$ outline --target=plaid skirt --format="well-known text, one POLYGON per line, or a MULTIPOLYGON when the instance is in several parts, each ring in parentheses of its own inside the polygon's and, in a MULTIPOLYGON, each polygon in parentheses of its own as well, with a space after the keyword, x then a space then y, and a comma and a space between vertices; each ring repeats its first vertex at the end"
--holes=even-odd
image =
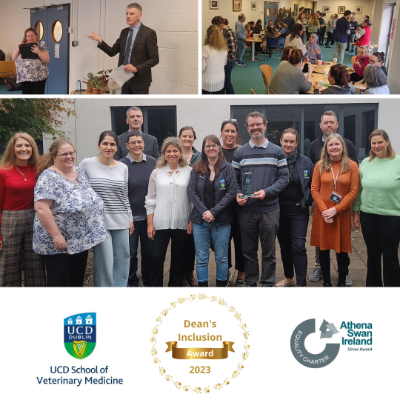
POLYGON ((45 286, 45 269, 42 256, 34 252, 32 248, 33 228, 33 222, 35 214, 34 208, 26 210, 2 210, 2 215, 0 231, 3 243, 3 249, 0 253, 0 286, 22 286, 22 271, 24 271, 24 286, 45 286))

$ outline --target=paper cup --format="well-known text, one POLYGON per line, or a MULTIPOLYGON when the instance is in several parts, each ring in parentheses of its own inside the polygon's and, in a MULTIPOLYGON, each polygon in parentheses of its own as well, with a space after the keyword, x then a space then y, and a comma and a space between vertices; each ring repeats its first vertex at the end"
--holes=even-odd
POLYGON ((337 58, 333 58, 333 63, 337 64, 335 63, 337 63, 337 58))
POLYGON ((328 78, 328 70, 325 69, 323 72, 325 77, 328 78))
POLYGON ((318 60, 318 65, 321 66, 322 66, 322 60, 318 60))

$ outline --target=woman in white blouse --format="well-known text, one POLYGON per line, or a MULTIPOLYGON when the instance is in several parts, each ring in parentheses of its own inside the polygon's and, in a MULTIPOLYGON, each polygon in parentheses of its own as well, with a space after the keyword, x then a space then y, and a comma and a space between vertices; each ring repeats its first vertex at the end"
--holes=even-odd
POLYGON ((189 197, 188 191, 191 169, 188 165, 187 159, 182 155, 182 146, 180 140, 176 137, 169 137, 164 140, 161 150, 161 154, 157 162, 156 168, 152 173, 150 177, 148 191, 145 202, 147 214, 147 226, 148 237, 154 241, 152 262, 153 268, 151 281, 153 287, 162 287, 163 283, 165 255, 171 239, 171 257, 170 274, 168 286, 182 286, 182 281, 184 257, 183 256, 188 235, 192 232, 192 223, 189 219, 192 206, 189 197))
POLYGON ((217 25, 211 25, 207 30, 204 46, 202 48, 202 94, 224 94, 225 74, 225 66, 227 62, 228 48, 226 41, 221 31, 217 25))

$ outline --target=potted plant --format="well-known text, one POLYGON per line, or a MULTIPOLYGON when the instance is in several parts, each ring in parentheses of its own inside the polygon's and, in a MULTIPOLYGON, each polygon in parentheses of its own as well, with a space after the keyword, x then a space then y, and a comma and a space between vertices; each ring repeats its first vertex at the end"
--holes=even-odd
POLYGON ((103 91, 103 93, 105 89, 105 85, 103 80, 100 80, 100 77, 96 76, 92 77, 94 78, 89 83, 89 85, 92 89, 92 93, 95 94, 100 94, 100 91, 103 91))
POLYGON ((86 81, 82 81, 87 84, 87 93, 92 93, 92 87, 90 85, 91 82, 93 81, 94 75, 93 73, 89 72, 87 75, 88 80, 86 81))
MULTIPOLYGON (((100 72, 96 73, 100 75, 99 80, 103 81, 105 86, 104 94, 105 93, 108 91, 108 83, 110 76, 110 71, 111 73, 112 69, 105 69, 107 70, 98 71, 100 72)), ((101 91, 102 92, 103 94, 103 91, 101 91)))

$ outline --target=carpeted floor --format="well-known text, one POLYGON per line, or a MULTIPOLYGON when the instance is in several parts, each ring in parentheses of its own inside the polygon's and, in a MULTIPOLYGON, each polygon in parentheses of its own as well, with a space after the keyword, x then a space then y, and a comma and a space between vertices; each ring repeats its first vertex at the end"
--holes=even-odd
MULTIPOLYGON (((236 67, 232 70, 232 83, 236 94, 246 94, 251 95, 250 89, 253 89, 256 94, 264 94, 266 88, 263 81, 260 69, 260 65, 265 64, 271 65, 274 73, 279 64, 282 53, 276 54, 272 54, 271 58, 267 56, 266 60, 264 60, 264 54, 260 54, 255 57, 260 59, 253 62, 246 59, 251 57, 251 49, 247 49, 242 61, 247 65, 243 67, 234 66, 236 67)), ((330 49, 323 47, 321 48, 323 56, 323 60, 328 61, 333 61, 334 51, 334 44, 330 49)), ((355 54, 345 51, 344 64, 351 66, 351 57, 355 54)))
POLYGON ((22 92, 21 90, 15 91, 7 91, 7 87, 4 81, 4 79, 0 79, 0 95, 13 95, 22 94, 22 92))

